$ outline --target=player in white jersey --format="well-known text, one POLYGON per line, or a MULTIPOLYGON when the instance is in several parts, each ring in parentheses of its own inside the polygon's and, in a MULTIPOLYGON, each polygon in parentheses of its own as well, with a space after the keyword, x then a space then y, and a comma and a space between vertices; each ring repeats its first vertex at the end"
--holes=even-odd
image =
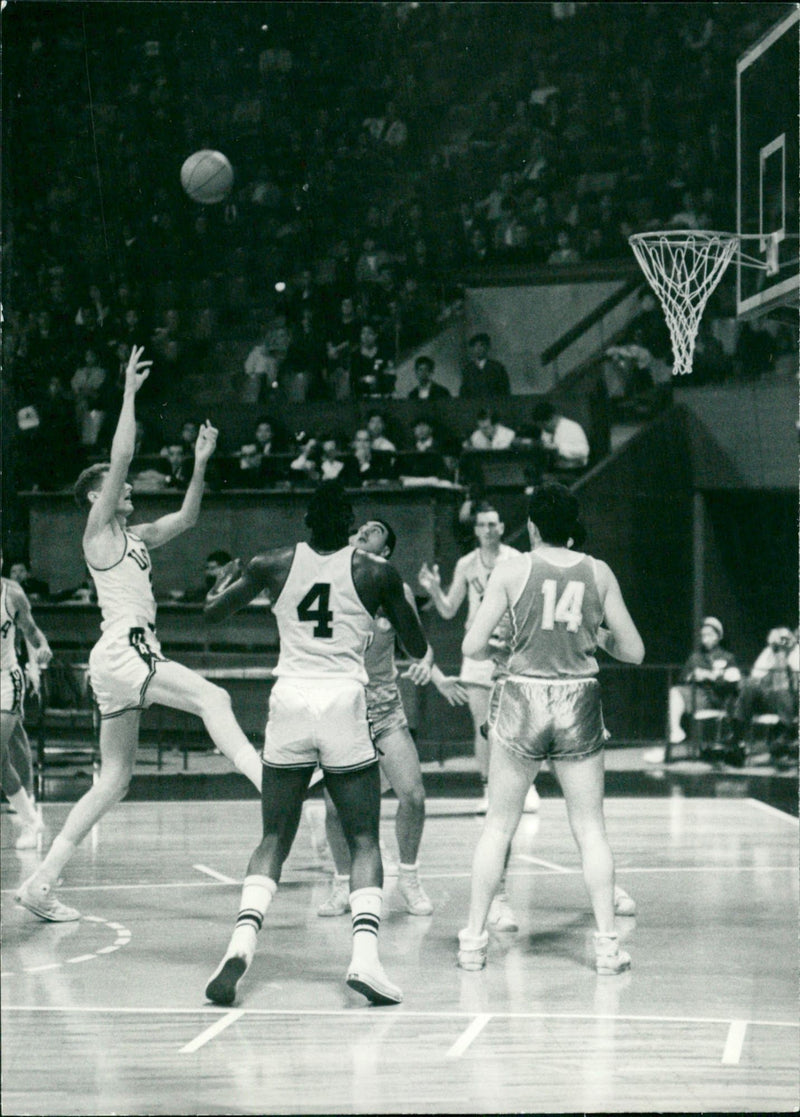
POLYGON ((45 827, 33 803, 31 750, 23 722, 23 711, 26 680, 18 661, 16 649, 16 632, 20 631, 32 649, 37 668, 45 668, 53 656, 46 638, 34 621, 27 596, 16 582, 2 577, 0 581, 0 743, 2 750, 2 788, 22 828, 15 842, 16 849, 32 849, 36 847, 45 827))
MULTIPOLYGON (((520 552, 502 542, 504 525, 496 508, 486 501, 477 505, 474 515, 474 532, 479 545, 457 561, 449 591, 443 592, 438 566, 423 565, 419 574, 419 583, 430 595, 438 612, 446 619, 454 618, 466 596, 468 610, 465 628, 468 632, 483 599, 491 572, 499 564, 509 561, 520 552)), ((487 789, 489 761, 489 745, 486 733, 489 699, 495 665, 491 658, 480 659, 464 655, 459 678, 467 689, 473 725, 474 749, 483 788, 476 813, 485 813, 488 804, 487 789)), ((490 923, 495 930, 515 931, 519 927, 508 900, 504 875, 490 913, 490 923)), ((534 812, 539 809, 539 796, 532 783, 526 796, 525 811, 534 812)), ((505 640, 505 626, 501 619, 493 636, 493 644, 499 652, 505 640)))
POLYGON ((382 608, 412 659, 423 659, 429 648, 415 612, 405 597, 401 578, 387 561, 349 546, 353 515, 351 506, 338 482, 323 482, 310 501, 306 516, 311 542, 266 552, 253 558, 240 576, 234 565, 209 597, 205 612, 209 620, 226 617, 267 589, 278 624, 280 652, 270 699, 263 757, 262 811, 263 837, 248 863, 236 926, 223 959, 206 986, 206 995, 214 1004, 233 1004, 238 982, 252 962, 258 933, 278 885, 283 865, 295 837, 307 788, 318 762, 340 818, 351 855, 352 960, 345 981, 375 1004, 397 1004, 403 995, 382 970, 377 948, 382 901, 383 871, 379 844, 380 778, 377 753, 367 722, 365 652, 372 636, 374 617, 382 608))
POLYGON ((508 611, 510 622, 509 649, 491 695, 489 719, 490 754, 489 803, 485 825, 474 856, 469 923, 459 934, 459 964, 466 969, 481 969, 485 963, 488 943, 487 917, 523 808, 526 792, 544 760, 548 759, 561 786, 596 921, 595 945, 597 973, 616 974, 629 967, 631 958, 619 949, 615 923, 614 864, 603 818, 603 748, 605 737, 594 653, 598 644, 621 662, 641 663, 645 646, 626 607, 614 574, 605 563, 571 550, 574 539, 582 535, 577 498, 564 486, 551 483, 539 486, 531 495, 528 527, 532 551, 497 567, 491 577, 482 603, 461 647, 466 656, 486 655, 498 621, 508 611))
MULTIPOLYGON (((398 890, 409 914, 421 916, 433 914, 433 906, 418 878, 418 856, 425 819, 425 794, 417 749, 410 732, 397 681, 399 673, 395 660, 396 633, 389 619, 380 611, 373 621, 373 636, 364 658, 369 681, 366 690, 367 714, 374 742, 379 753, 382 781, 395 792, 398 804, 394 827, 400 855, 398 890)), ((320 916, 341 916, 349 909, 349 851, 336 810, 326 789, 326 830, 336 869, 330 894, 317 911, 320 916)), ((445 676, 433 661, 433 649, 429 647, 426 658, 410 666, 405 675, 418 686, 432 682, 451 705, 464 705, 468 696, 457 679, 445 676)), ((397 538, 391 526, 382 520, 373 519, 364 523, 350 539, 351 546, 386 559, 392 558, 397 538)), ((412 590, 404 584, 405 596, 411 607, 416 609, 412 590)))
POLYGON ((126 526, 133 509, 127 475, 135 448, 135 395, 148 375, 151 362, 141 360, 143 349, 134 346, 126 369, 123 401, 107 464, 98 464, 85 469, 74 486, 77 501, 89 510, 83 538, 83 554, 95 583, 102 616, 102 633, 89 658, 90 680, 100 714, 101 769, 97 782, 74 806, 39 869, 20 887, 16 901, 45 921, 78 920, 79 912, 61 903, 53 894, 53 886, 76 848, 99 819, 128 792, 138 741, 141 710, 152 704, 162 704, 200 716, 215 745, 259 788, 261 771, 257 753, 235 721, 228 693, 184 666, 164 658, 155 631, 156 607, 152 589, 149 549, 161 546, 193 526, 197 522, 204 488, 207 463, 216 445, 217 429, 203 423, 196 442, 194 470, 179 510, 131 530, 126 526))

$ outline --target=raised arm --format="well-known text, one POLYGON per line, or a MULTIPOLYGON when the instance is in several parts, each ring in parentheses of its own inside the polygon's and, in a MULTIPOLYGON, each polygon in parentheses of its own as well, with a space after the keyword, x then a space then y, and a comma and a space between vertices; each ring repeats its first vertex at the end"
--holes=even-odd
POLYGON ((641 663, 645 653, 644 644, 632 618, 624 602, 617 579, 609 567, 604 563, 598 563, 599 573, 598 580, 602 594, 604 590, 605 626, 598 629, 598 643, 608 654, 621 661, 636 664, 641 663))
POLYGON ((38 667, 47 667, 52 658, 52 652, 44 634, 38 627, 33 618, 29 601, 23 590, 13 583, 8 583, 8 599, 15 624, 19 628, 28 644, 33 649, 38 667))
POLYGON ((179 511, 168 514, 149 524, 136 525, 136 533, 150 549, 159 547, 194 526, 198 519, 204 488, 207 463, 217 444, 218 430, 207 421, 201 425, 195 446, 195 457, 193 473, 179 511))
POLYGON ((465 598, 468 586, 461 559, 456 565, 452 582, 448 591, 444 592, 441 586, 441 578, 438 565, 434 564, 432 568, 424 562, 417 577, 422 588, 428 592, 439 614, 445 619, 452 619, 458 611, 465 598))
POLYGON ((84 542, 88 544, 115 520, 117 510, 124 488, 129 467, 134 454, 136 430, 135 423, 135 395, 147 378, 152 361, 141 361, 143 348, 133 346, 126 368, 122 406, 111 446, 109 469, 97 498, 91 506, 84 534, 84 542))
POLYGON ((404 584, 399 574, 391 564, 385 563, 381 566, 380 581, 380 602, 388 618, 395 628, 398 638, 406 651, 413 659, 423 659, 428 653, 428 641, 422 629, 415 607, 411 604, 406 596, 404 584))
POLYGON ((474 619, 462 642, 462 654, 468 657, 484 659, 489 658, 489 641, 508 606, 507 582, 512 569, 517 565, 513 562, 497 564, 490 575, 485 593, 474 619))
POLYGON ((248 604, 270 583, 270 566, 265 556, 259 555, 252 558, 243 571, 239 559, 234 559, 219 572, 216 583, 207 596, 204 608, 204 615, 208 621, 213 623, 227 618, 248 604))

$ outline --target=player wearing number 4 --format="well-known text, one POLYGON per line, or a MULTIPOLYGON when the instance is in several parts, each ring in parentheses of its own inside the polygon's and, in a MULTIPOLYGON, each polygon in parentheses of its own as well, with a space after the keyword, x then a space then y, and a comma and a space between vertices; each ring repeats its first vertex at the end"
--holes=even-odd
POLYGON ((141 360, 143 348, 133 347, 126 369, 123 402, 110 453, 110 463, 91 466, 80 475, 74 489, 77 502, 89 510, 83 538, 83 553, 94 580, 102 616, 101 637, 89 656, 90 681, 100 714, 101 774, 92 788, 76 803, 40 867, 19 889, 15 900, 43 920, 59 922, 79 919, 78 911, 61 903, 52 893, 54 884, 85 835, 128 790, 137 748, 141 710, 154 702, 201 716, 215 746, 260 788, 261 768, 257 754, 234 719, 228 692, 162 655, 155 628, 156 606, 152 588, 149 549, 161 546, 190 528, 197 522, 204 488, 206 465, 216 445, 217 430, 208 423, 201 425, 195 448, 195 467, 180 510, 130 530, 127 525, 133 508, 127 474, 135 449, 135 395, 148 375, 151 362, 141 360))
POLYGON ((233 1004, 238 983, 252 962, 257 937, 297 831, 305 793, 318 763, 344 831, 351 858, 349 903, 352 914, 352 958, 346 982, 376 1005, 399 1004, 403 995, 384 973, 377 951, 382 901, 383 871, 379 844, 380 780, 377 750, 370 734, 367 715, 365 653, 373 634, 373 620, 380 608, 415 661, 425 658, 429 646, 396 570, 383 559, 348 545, 353 525, 353 510, 338 482, 323 482, 309 503, 306 519, 311 541, 269 551, 253 558, 240 576, 234 563, 209 596, 205 612, 210 621, 228 616, 267 589, 279 629, 280 653, 271 694, 263 755, 262 813, 263 837, 248 863, 236 926, 221 963, 207 984, 206 995, 214 1004, 233 1004))
MULTIPOLYGON (((367 713, 374 742, 379 753, 382 781, 395 792, 398 801, 395 828, 400 857, 398 889, 407 913, 418 916, 432 915, 433 906, 418 878, 418 855, 425 819, 425 795, 418 754, 410 732, 397 682, 398 670, 395 660, 396 635, 390 621, 381 612, 373 621, 373 636, 366 653, 365 664, 369 680, 366 691, 367 713)), ((320 916, 344 915, 349 908, 349 853, 335 808, 326 789, 326 830, 336 869, 330 894, 317 911, 320 916)), ((417 685, 433 684, 451 705, 463 705, 467 700, 467 694, 456 678, 446 677, 433 661, 433 651, 430 647, 423 660, 410 666, 404 675, 417 685)), ((351 545, 388 560, 394 551, 396 536, 390 525, 381 520, 369 520, 350 538, 351 545)), ((405 599, 415 608, 412 590, 404 584, 405 599)))
POLYGON ((469 920, 459 935, 458 965, 467 970, 485 966, 488 943, 487 917, 524 804, 525 794, 545 758, 549 760, 563 792, 597 926, 595 937, 596 970, 601 974, 616 974, 630 967, 630 957, 619 949, 615 923, 614 864, 603 820, 603 749, 605 737, 594 653, 598 644, 622 662, 641 663, 645 647, 624 603, 616 577, 605 563, 570 549, 575 538, 582 534, 577 498, 563 485, 546 484, 535 489, 530 499, 528 527, 532 552, 496 566, 477 614, 461 645, 465 656, 485 656, 497 623, 507 610, 510 616, 509 653, 490 696, 489 725, 490 752, 489 801, 485 825, 474 855, 469 920))

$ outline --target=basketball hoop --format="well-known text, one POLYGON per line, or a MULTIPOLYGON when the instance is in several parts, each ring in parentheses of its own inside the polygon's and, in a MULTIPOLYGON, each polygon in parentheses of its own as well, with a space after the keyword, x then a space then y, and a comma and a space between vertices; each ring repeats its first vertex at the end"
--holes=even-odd
POLYGON ((674 357, 673 375, 686 374, 691 372, 696 337, 703 312, 709 298, 737 250, 739 239, 735 234, 689 230, 676 230, 633 234, 628 240, 648 281, 660 300, 670 333, 674 357))

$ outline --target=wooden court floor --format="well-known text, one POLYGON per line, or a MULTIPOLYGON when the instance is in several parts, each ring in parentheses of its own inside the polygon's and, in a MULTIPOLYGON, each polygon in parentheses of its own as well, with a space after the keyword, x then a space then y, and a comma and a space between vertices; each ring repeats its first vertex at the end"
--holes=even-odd
MULTIPOLYGON (((124 803, 97 828, 64 875, 63 898, 83 911, 80 923, 44 925, 13 905, 13 889, 37 855, 12 850, 10 818, 2 818, 2 1112, 8 1114, 532 1113, 666 1111, 786 1111, 798 1107, 798 820, 753 799, 611 798, 607 818, 620 881, 639 902, 638 917, 617 920, 634 965, 626 976, 599 978, 590 966, 592 923, 561 799, 545 797, 538 816, 525 816, 514 844, 509 890, 521 931, 492 937, 486 971, 466 974, 455 965, 456 931, 465 922, 472 851, 481 825, 468 800, 432 799, 422 849, 423 875, 437 911, 429 918, 404 915, 388 878, 380 948, 388 974, 404 988, 405 1002, 397 1008, 372 1008, 342 983, 349 956, 349 919, 319 919, 315 909, 327 893, 327 876, 314 860, 307 829, 302 828, 237 1004, 229 1011, 204 1003, 204 984, 222 954, 238 904, 238 885, 260 824, 257 801, 124 803)), ((393 846, 392 803, 387 803, 382 836, 393 846)), ((46 806, 49 823, 59 825, 68 805, 46 806)))

